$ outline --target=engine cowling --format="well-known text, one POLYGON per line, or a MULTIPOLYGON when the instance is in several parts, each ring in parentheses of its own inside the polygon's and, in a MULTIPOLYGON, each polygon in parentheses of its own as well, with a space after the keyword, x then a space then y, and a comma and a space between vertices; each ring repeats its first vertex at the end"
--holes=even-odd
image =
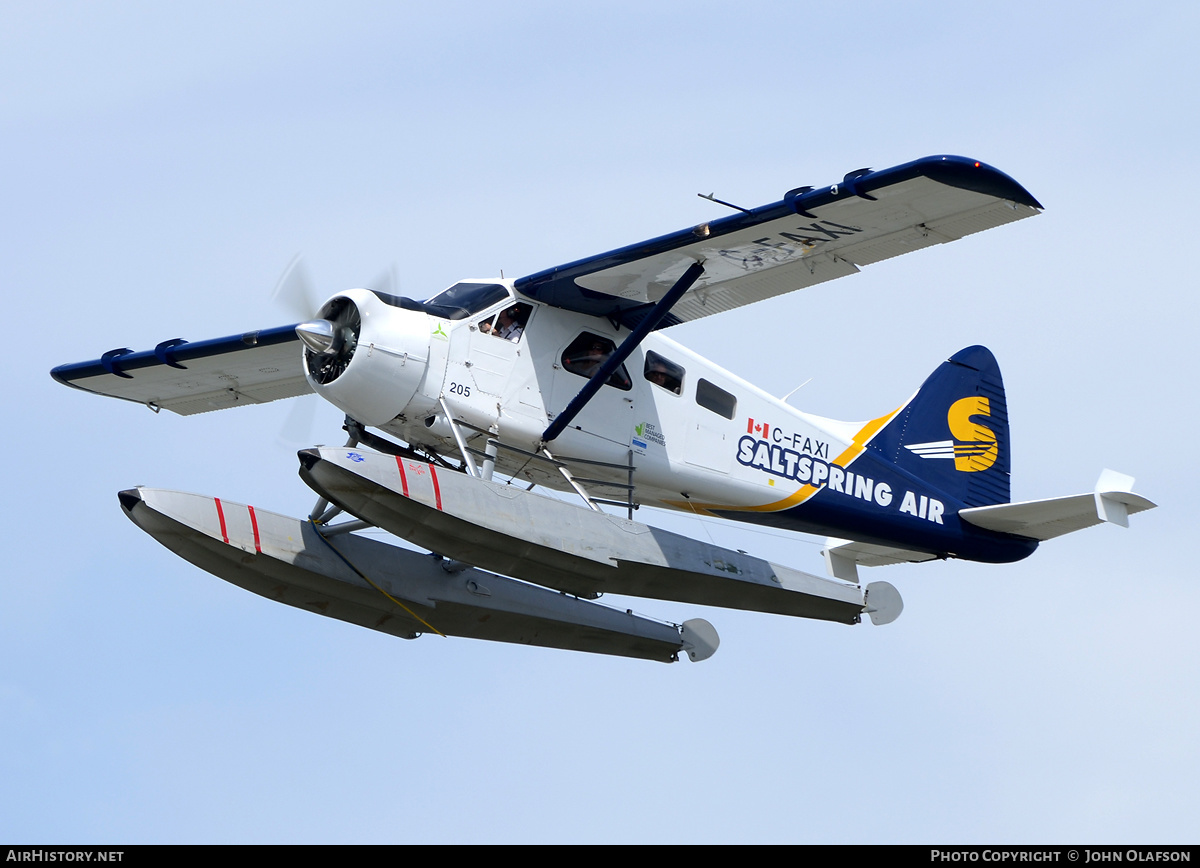
POLYGON ((315 392, 363 424, 373 426, 386 424, 404 411, 420 386, 428 368, 431 333, 430 316, 425 312, 389 304, 370 290, 354 289, 338 294, 322 305, 315 319, 297 326, 297 333, 304 345, 305 378, 315 392))

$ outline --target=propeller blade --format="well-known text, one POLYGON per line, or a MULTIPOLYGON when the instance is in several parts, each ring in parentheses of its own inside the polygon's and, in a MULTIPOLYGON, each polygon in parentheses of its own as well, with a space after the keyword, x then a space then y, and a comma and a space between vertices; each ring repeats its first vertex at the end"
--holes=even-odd
POLYGON ((367 286, 372 289, 380 293, 388 295, 398 295, 399 284, 396 265, 393 263, 378 275, 372 283, 367 286))
POLYGON ((271 296, 272 302, 283 306, 298 320, 304 321, 313 318, 321 304, 313 280, 301 254, 297 254, 288 265, 279 280, 271 296))
POLYGON ((295 398, 277 436, 278 443, 285 448, 295 449, 299 445, 309 445, 313 442, 316 425, 316 416, 319 403, 316 394, 295 398))

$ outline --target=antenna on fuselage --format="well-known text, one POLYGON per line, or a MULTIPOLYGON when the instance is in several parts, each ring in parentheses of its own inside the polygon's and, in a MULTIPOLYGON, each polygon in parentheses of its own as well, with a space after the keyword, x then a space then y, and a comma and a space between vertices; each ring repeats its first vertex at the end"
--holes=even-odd
POLYGON ((788 399, 811 381, 813 377, 810 377, 792 390, 780 399, 782 402, 786 403, 788 399))

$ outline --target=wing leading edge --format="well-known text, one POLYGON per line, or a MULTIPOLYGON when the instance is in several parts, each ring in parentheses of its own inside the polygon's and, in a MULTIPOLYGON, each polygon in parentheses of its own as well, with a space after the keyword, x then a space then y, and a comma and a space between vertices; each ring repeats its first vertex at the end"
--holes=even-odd
POLYGON ((850 172, 841 182, 822 189, 803 187, 789 192, 780 202, 523 277, 516 281, 518 291, 556 307, 615 319, 633 328, 694 261, 704 264, 704 274, 672 309, 660 327, 698 319, 857 272, 859 267, 1035 215, 1043 209, 1039 202, 1011 177, 984 163, 957 156, 931 156, 885 170, 850 172))
POLYGON ((50 373, 60 383, 89 392, 128 400, 186 415, 212 411, 250 403, 260 403, 307 394, 311 391, 304 377, 299 343, 294 324, 209 340, 191 342, 176 340, 163 342, 153 350, 136 352, 126 349, 113 350, 92 361, 58 366, 50 373))

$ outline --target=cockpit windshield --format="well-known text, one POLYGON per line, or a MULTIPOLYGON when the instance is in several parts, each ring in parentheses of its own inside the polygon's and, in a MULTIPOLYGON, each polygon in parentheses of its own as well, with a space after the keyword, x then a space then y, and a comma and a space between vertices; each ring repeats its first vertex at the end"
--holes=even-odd
POLYGON ((429 314, 453 320, 459 320, 480 312, 508 298, 510 293, 505 286, 498 284, 470 283, 458 283, 424 302, 423 306, 429 314))

